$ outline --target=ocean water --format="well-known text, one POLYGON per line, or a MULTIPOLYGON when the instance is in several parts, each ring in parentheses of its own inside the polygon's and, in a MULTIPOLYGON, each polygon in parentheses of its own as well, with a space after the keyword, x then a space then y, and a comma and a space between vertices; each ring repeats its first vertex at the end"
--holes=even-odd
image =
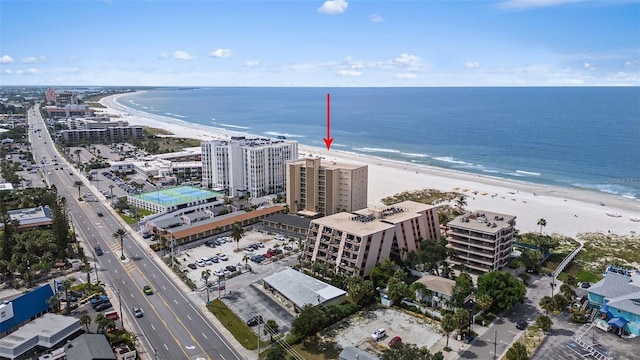
POLYGON ((568 87, 534 88, 518 87, 514 88, 161 88, 122 97, 118 102, 134 109, 183 121, 268 137, 285 136, 306 145, 324 147, 323 139, 326 135, 326 94, 331 93, 331 135, 334 139, 332 149, 498 177, 566 187, 589 189, 640 200, 640 87, 568 87))

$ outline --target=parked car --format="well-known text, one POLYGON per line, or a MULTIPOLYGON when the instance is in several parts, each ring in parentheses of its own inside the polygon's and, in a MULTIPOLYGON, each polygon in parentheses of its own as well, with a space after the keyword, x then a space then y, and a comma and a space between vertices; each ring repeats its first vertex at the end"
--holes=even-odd
POLYGON ((217 276, 223 276, 224 274, 225 273, 221 270, 219 269, 215 269, 217 270, 214 270, 213 274, 217 276))
POLYGON ((100 304, 95 307, 95 310, 98 312, 100 312, 108 309, 112 307, 112 305, 109 300, 105 302, 100 304))
POLYGON ((143 317, 144 313, 142 309, 138 307, 134 307, 133 310, 134 316, 137 318, 143 317))
POLYGON ((202 259, 197 259, 195 263, 196 263, 197 266, 204 267, 205 265, 205 261, 202 259))
POLYGON ((195 263, 190 263, 187 265, 190 269, 194 270, 198 268, 197 267, 195 263))
POLYGON ((264 244, 262 242, 258 242, 254 245, 257 245, 257 247, 262 248, 264 248, 264 244))
POLYGON ((262 316, 258 315, 256 316, 254 316, 247 321, 247 325, 252 327, 264 323, 262 316))
POLYGON ((386 331, 384 328, 380 328, 376 330, 375 330, 371 336, 372 340, 377 341, 378 341, 386 336, 386 331))
POLYGON ((219 259, 224 261, 228 261, 228 257, 224 254, 220 254, 222 255, 218 255, 218 257, 219 259))
POLYGON ((225 269, 231 272, 233 272, 237 271, 237 268, 236 267, 232 265, 229 265, 225 267, 225 269))
POLYGON ((393 347, 402 343, 401 338, 399 336, 395 336, 389 341, 388 345, 389 347, 393 347))
POLYGON ((219 261, 219 259, 217 255, 215 256, 214 256, 208 259, 210 260, 210 261, 214 263, 218 263, 219 261))
POLYGON ((108 300, 108 296, 106 295, 94 295, 90 300, 90 302, 92 306, 96 305, 99 301, 108 300))
POLYGON ((590 288, 591 284, 588 282, 582 282, 581 287, 582 288, 586 288, 584 289, 590 288))
POLYGON ((151 295, 153 294, 153 290, 152 289, 149 285, 145 285, 143 288, 143 292, 147 295, 151 295))
POLYGON ((527 326, 528 325, 527 321, 524 320, 520 320, 516 322, 516 328, 520 330, 524 330, 527 326))

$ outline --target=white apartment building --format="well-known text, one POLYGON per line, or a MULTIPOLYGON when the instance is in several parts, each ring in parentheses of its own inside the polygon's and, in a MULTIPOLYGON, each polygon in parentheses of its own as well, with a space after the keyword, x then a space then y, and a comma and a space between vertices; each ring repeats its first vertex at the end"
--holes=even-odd
POLYGON ((230 196, 242 196, 246 195, 255 198, 270 194, 283 193, 285 189, 286 161, 298 159, 298 142, 283 139, 249 138, 241 137, 233 137, 229 140, 216 140, 202 143, 202 183, 204 187, 221 190, 230 196))
POLYGON ((511 257, 513 248, 516 220, 516 216, 484 211, 477 211, 470 214, 464 214, 447 223, 447 247, 455 250, 454 254, 449 257, 449 261, 454 264, 463 265, 471 269, 486 272, 500 269, 507 265, 511 257))
POLYGON ((291 213, 296 213, 304 216, 313 217, 331 215, 343 211, 350 212, 366 208, 367 204, 368 184, 368 166, 364 165, 329 162, 322 163, 321 158, 305 158, 287 162, 286 188, 287 202, 291 213))
POLYGON ((388 258, 404 258, 409 251, 417 250, 421 241, 435 241, 439 239, 440 235, 439 223, 436 206, 409 201, 405 201, 394 205, 382 208, 366 209, 350 213, 344 212, 312 220, 310 224, 302 255, 303 261, 314 261, 329 264, 338 272, 364 277, 368 275, 375 265, 388 258))

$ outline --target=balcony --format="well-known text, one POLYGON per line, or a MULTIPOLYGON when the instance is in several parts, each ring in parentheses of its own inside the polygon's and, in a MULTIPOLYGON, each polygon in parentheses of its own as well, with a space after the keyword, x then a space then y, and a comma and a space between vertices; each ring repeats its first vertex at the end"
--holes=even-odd
POLYGON ((456 236, 450 236, 446 239, 453 245, 454 244, 455 248, 457 244, 467 246, 471 246, 484 249, 493 251, 495 244, 492 242, 480 241, 462 237, 456 236))

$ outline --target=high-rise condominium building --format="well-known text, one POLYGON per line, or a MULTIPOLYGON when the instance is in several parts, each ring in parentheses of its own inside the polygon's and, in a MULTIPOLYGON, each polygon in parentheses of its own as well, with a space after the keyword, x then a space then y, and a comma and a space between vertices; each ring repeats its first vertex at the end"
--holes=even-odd
POLYGON ((459 216, 447 224, 447 246, 455 251, 454 255, 451 255, 449 259, 451 263, 463 265, 471 269, 486 272, 503 268, 510 260, 513 248, 516 220, 515 216, 483 211, 479 211, 459 216))
POLYGON ((367 165, 360 165, 331 162, 322 163, 320 158, 306 158, 287 162, 286 179, 286 187, 287 203, 291 213, 298 213, 302 215, 313 217, 324 215, 331 215, 343 211, 350 212, 365 208, 367 204, 368 170, 367 165))
POLYGON ((411 201, 406 201, 387 207, 361 210, 350 213, 343 212, 317 219, 311 221, 303 251, 302 257, 303 261, 313 261, 327 264, 337 272, 363 277, 368 275, 375 265, 388 258, 404 258, 409 251, 418 249, 421 241, 436 241, 440 236, 439 222, 437 212, 437 207, 411 201))
POLYGON ((298 159, 298 142, 281 139, 274 140, 263 138, 247 138, 243 137, 232 137, 229 141, 217 140, 202 143, 202 169, 203 175, 202 182, 203 186, 224 191, 230 196, 240 196, 247 195, 254 198, 270 194, 281 193, 285 191, 286 161, 298 159))

